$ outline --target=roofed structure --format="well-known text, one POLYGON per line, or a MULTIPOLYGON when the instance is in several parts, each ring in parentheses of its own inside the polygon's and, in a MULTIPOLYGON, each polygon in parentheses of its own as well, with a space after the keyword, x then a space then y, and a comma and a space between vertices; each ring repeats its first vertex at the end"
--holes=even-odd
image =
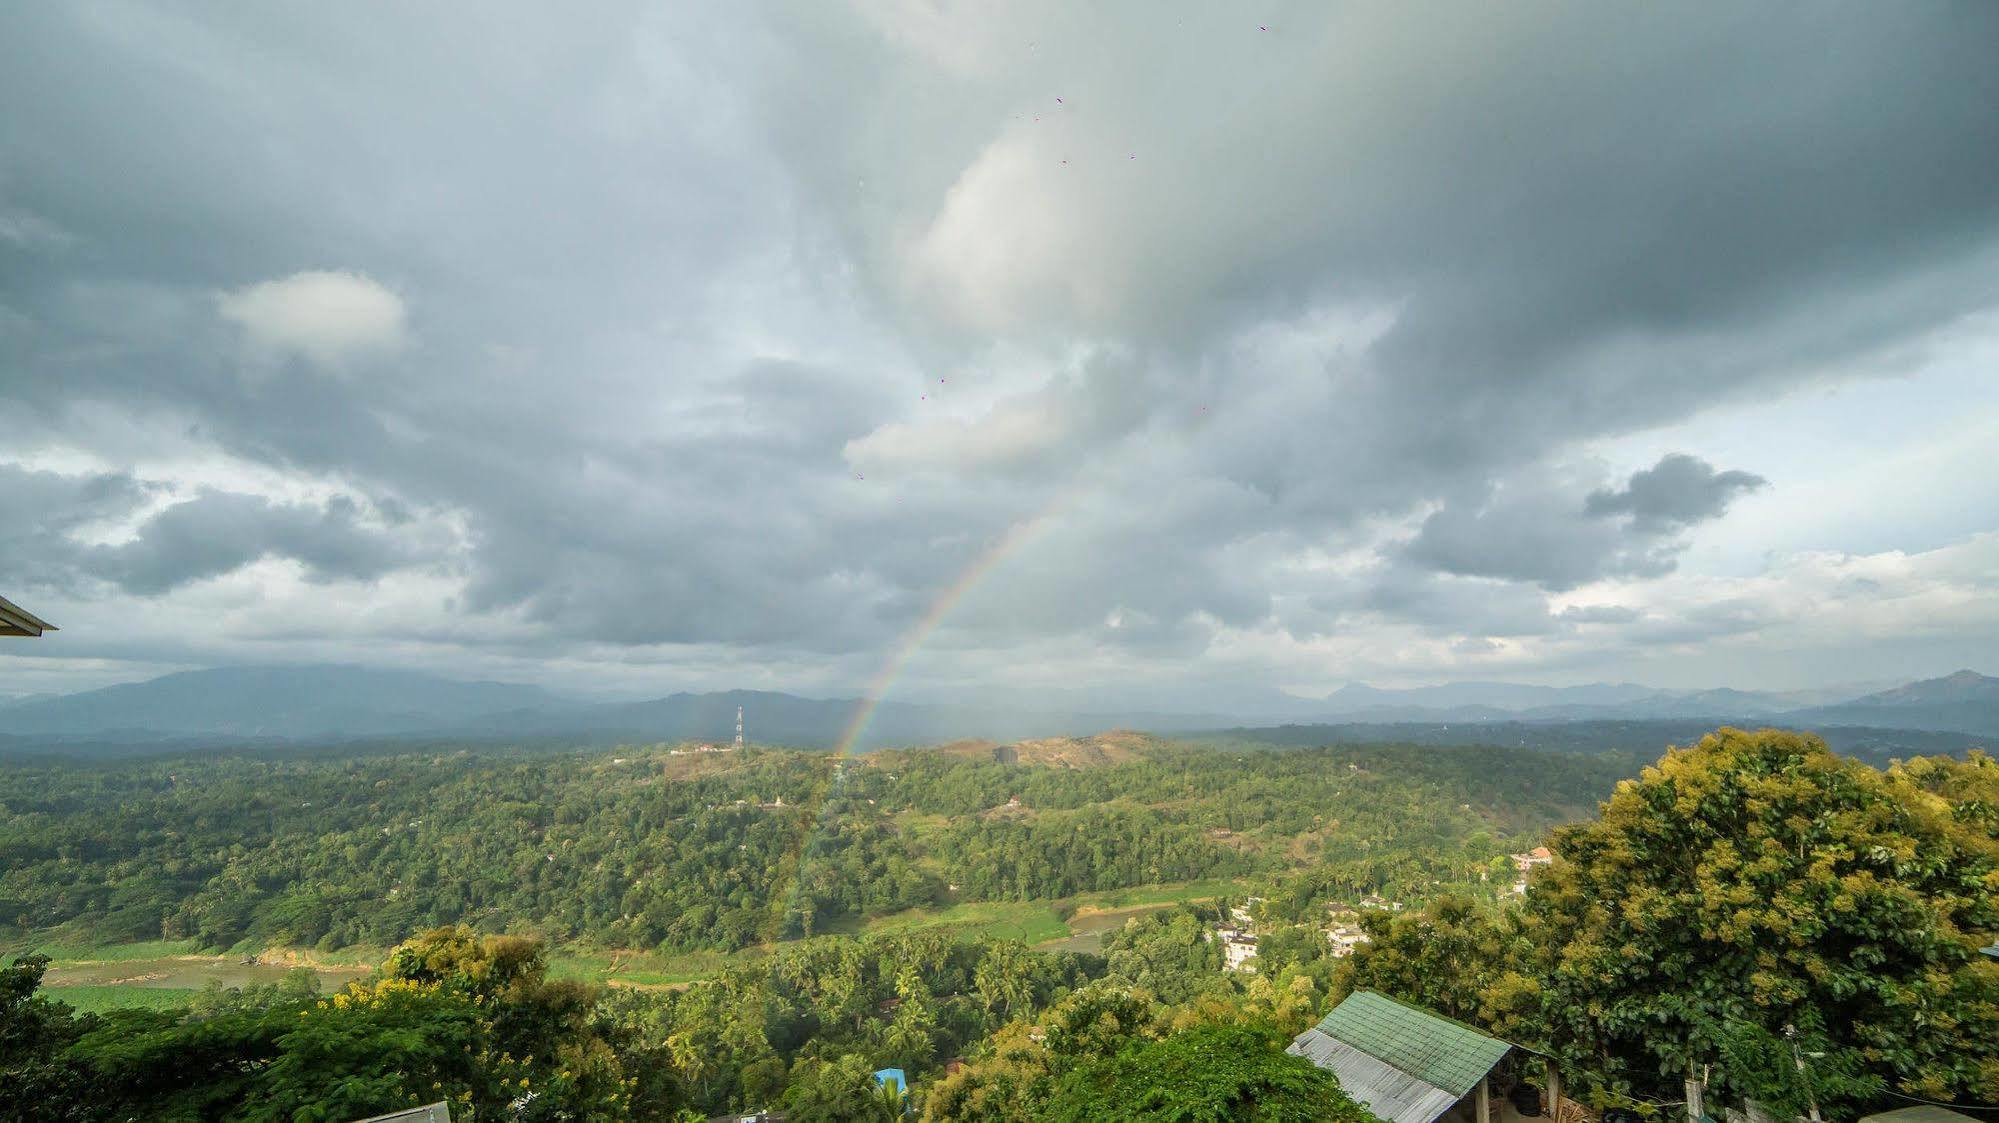
POLYGON ((40 636, 46 631, 60 630, 0 596, 0 636, 40 636))
POLYGON ((1513 1046, 1463 1025, 1369 990, 1353 993, 1316 1025, 1298 1036, 1286 1050, 1334 1073, 1347 1094, 1388 1123, 1430 1123, 1474 1090, 1513 1046))
POLYGON ((1973 1117, 1956 1112, 1940 1106, 1918 1105, 1865 1116, 1857 1123, 1973 1123, 1973 1117))
POLYGON ((442 1101, 436 1103, 358 1120, 354 1123, 451 1123, 451 1119, 448 1102, 442 1101))

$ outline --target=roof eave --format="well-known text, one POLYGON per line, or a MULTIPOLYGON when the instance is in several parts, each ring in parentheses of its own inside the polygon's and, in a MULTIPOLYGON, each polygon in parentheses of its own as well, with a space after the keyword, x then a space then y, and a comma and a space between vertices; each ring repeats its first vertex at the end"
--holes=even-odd
POLYGON ((55 631, 59 629, 0 596, 0 635, 39 636, 48 631, 55 631))

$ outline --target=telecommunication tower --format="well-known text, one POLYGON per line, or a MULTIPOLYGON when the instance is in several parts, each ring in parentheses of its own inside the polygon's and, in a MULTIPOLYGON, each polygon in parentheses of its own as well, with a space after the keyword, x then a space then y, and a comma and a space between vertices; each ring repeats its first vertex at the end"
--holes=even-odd
POLYGON ((739 705, 736 719, 734 743, 734 748, 739 749, 744 748, 743 718, 743 708, 739 705))

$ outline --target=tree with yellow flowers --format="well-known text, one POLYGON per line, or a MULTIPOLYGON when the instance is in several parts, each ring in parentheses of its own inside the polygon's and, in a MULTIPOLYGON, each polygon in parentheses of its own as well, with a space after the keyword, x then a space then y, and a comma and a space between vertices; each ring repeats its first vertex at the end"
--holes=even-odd
POLYGON ((1597 820, 1554 832, 1555 864, 1537 876, 1528 900, 1527 936, 1539 952, 1540 1014, 1547 1042, 1571 1072, 1610 1090, 1676 1099, 1682 1078, 1707 1071, 1721 1090, 1773 1102, 1814 1105, 1832 1119, 1884 1101, 1883 1091, 1952 1102, 1999 1103, 1999 965, 1976 950, 1999 934, 1999 763, 1977 752, 1962 761, 1934 757, 1881 771, 1833 754, 1816 736, 1723 729, 1620 784, 1597 820), (1748 1063, 1745 1056, 1774 1050, 1789 1066, 1748 1063))

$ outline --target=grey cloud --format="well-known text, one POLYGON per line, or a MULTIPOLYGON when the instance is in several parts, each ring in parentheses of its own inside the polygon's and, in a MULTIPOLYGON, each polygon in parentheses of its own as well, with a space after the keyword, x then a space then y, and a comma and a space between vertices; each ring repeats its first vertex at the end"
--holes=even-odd
POLYGON ((105 554, 65 548, 64 498, 36 498, 43 532, 7 540, 9 568, 55 585, 103 575, 143 591, 277 554, 328 577, 449 564, 465 584, 440 632, 485 623, 529 656, 595 645, 709 645, 743 661, 876 659, 1015 525, 1083 490, 1088 513, 998 567, 941 637, 970 665, 1043 641, 1198 655, 1217 622, 1311 633, 1370 615, 1511 636, 1591 621, 1548 617, 1545 590, 1671 569, 1679 529, 1715 515, 1756 481, 1672 458, 1612 490, 1558 473, 1577 445, 1797 387, 1999 299, 1999 76, 1987 59, 1999 9, 1856 5, 1802 24, 1760 9, 1631 11, 1575 2, 1519 12, 1410 5, 1279 10, 1261 35, 1223 8, 1162 16, 1154 6, 1021 5, 893 29, 831 4, 686 15, 644 5, 478 22, 446 9, 400 13, 393 27, 330 7, 208 12, 19 4, 0 16, 0 96, 25 110, 0 116, 1 208, 65 233, 0 261, 0 408, 31 419, 53 446, 91 440, 76 411, 102 407, 277 474, 353 485, 371 516, 207 496, 105 554), (406 345, 341 379, 283 366, 248 373, 212 296, 312 270, 359 273, 407 298, 406 345), (1347 548, 1429 506, 1437 509, 1376 577, 1306 610, 1292 554, 1347 548), (899 424, 945 434, 920 463, 849 465, 899 424), (942 371, 1001 404, 988 416, 919 409, 917 395, 942 371), (1384 317, 1371 345, 1320 323, 1328 311, 1384 317), (1045 419, 1035 439, 971 446, 1022 413, 1045 419), (426 511, 462 518, 466 543, 424 534, 426 511))
POLYGON ((1530 588, 1495 580, 1392 572, 1367 592, 1364 607, 1398 620, 1413 621, 1433 633, 1477 637, 1512 637, 1546 635, 1558 630, 1558 621, 1550 614, 1545 597, 1530 588))
POLYGON ((110 582, 129 595, 153 596, 198 580, 225 575, 266 556, 299 560, 312 580, 373 579, 393 570, 440 557, 447 546, 430 527, 376 527, 354 499, 340 495, 321 505, 274 503, 260 496, 212 491, 164 507, 137 521, 126 540, 110 545, 92 543, 91 538, 114 537, 160 495, 161 487, 122 473, 65 474, 0 465, 0 571, 22 585, 81 592, 89 581, 110 582))
POLYGON ((151 596, 200 580, 221 576, 268 556, 300 561, 313 581, 370 580, 414 563, 423 555, 397 536, 365 526, 358 506, 351 498, 337 497, 323 505, 275 504, 259 496, 210 492, 165 508, 141 523, 133 540, 118 545, 79 548, 74 556, 81 571, 115 583, 129 594, 151 596))
POLYGON ((1607 577, 1648 578, 1671 572, 1684 544, 1676 535, 1683 529, 1723 514, 1734 495, 1766 484, 1760 477, 1741 471, 1717 472, 1703 460, 1684 454, 1668 454, 1653 467, 1634 473, 1622 489, 1596 489, 1581 497, 1575 479, 1533 471, 1495 483, 1474 501, 1451 501, 1429 516, 1404 551, 1404 557, 1420 565, 1448 573, 1534 582, 1557 591, 1607 577))
POLYGON ((15 584, 68 590, 80 576, 73 565, 76 549, 71 536, 88 529, 93 523, 127 517, 146 501, 151 489, 124 473, 67 474, 33 470, 0 463, 0 570, 15 584))
POLYGON ((1766 486, 1768 481, 1757 475, 1739 470, 1718 472, 1707 462, 1685 453, 1666 454, 1654 467, 1634 473, 1622 489, 1592 491, 1585 503, 1585 513, 1593 516, 1630 515, 1634 529, 1644 531, 1677 529, 1720 516, 1737 495, 1766 486))

